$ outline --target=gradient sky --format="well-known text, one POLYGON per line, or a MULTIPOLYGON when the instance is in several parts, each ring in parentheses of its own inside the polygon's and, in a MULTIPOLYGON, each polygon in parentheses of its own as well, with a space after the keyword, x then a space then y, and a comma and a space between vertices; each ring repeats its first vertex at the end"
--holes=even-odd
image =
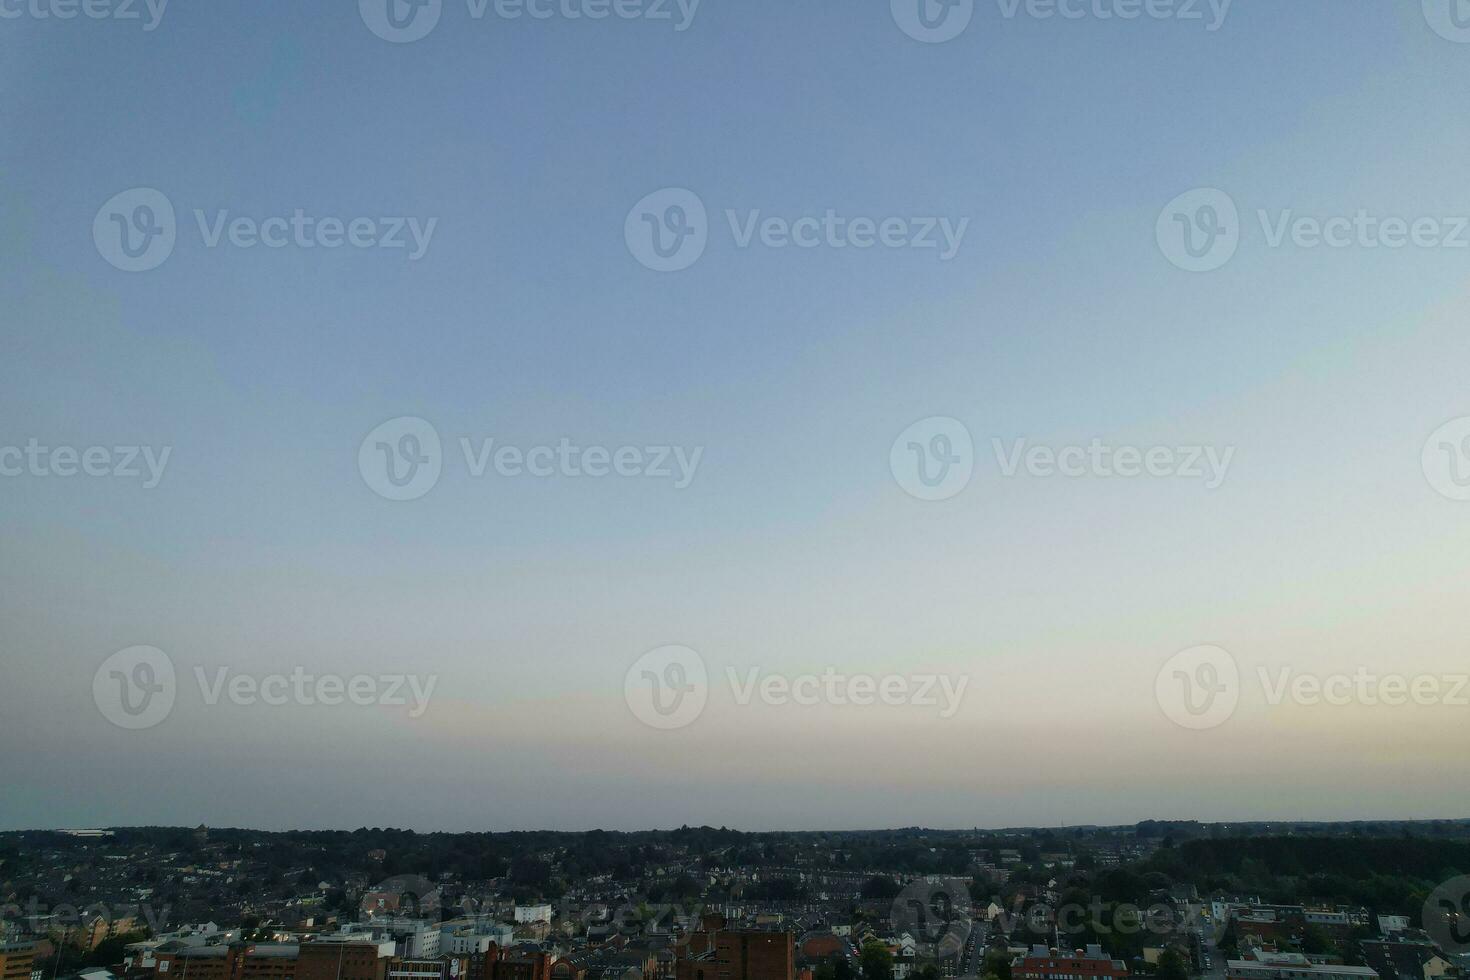
POLYGON ((372 35, 352 2, 173 2, 154 32, 124 21, 0 19, 0 444, 173 446, 165 480, 153 491, 123 479, 0 478, 0 828, 138 824, 495 829, 730 825, 744 829, 1467 815, 1470 787, 1462 777, 1468 707, 1268 707, 1249 689, 1228 724, 1198 733, 1171 724, 1154 700, 1154 675, 1175 651, 1214 642, 1255 668, 1450 674, 1470 670, 1470 506, 1436 494, 1419 465, 1428 434, 1470 411, 1470 250, 1268 248, 1254 214, 1465 216, 1470 49, 1431 32, 1416 0, 1237 0, 1217 33, 1195 22, 1008 19, 983 0, 963 36, 934 46, 905 37, 882 0, 704 0, 694 23, 472 20, 456 0, 427 39, 397 46, 372 35), (718 683, 702 718, 677 733, 646 728, 623 703, 623 674, 644 651, 675 642, 699 650, 711 668, 967 675, 962 710, 737 705, 718 683), (456 454, 459 436, 509 442, 704 446, 696 481, 471 479, 456 454), (971 218, 962 251, 947 263, 930 251, 735 248, 723 209, 971 218), (440 219, 428 256, 203 247, 191 209, 255 215, 410 215, 440 219), (1229 479, 1213 492, 1192 481, 1001 478, 989 442, 1234 445, 1229 479), (202 705, 191 670, 286 674, 299 664, 314 672, 436 674, 430 710, 202 705), (974 482, 945 503, 913 500, 888 472, 889 446, 910 423, 933 415, 962 419, 978 444, 974 482), (178 250, 156 271, 128 275, 101 260, 90 232, 103 201, 138 185, 162 189, 181 214, 178 250), (357 472, 358 444, 381 421, 426 417, 446 440, 445 475, 424 499, 399 504, 376 497, 357 472), (690 187, 711 209, 711 245, 692 269, 661 276, 628 254, 622 224, 634 202, 663 187, 690 187), (1204 276, 1175 269, 1154 242, 1165 203, 1195 187, 1224 188, 1240 206, 1246 235, 1233 262, 1204 276), (183 682, 174 713, 149 731, 118 730, 93 705, 92 675, 111 653, 141 643, 167 651, 183 682))

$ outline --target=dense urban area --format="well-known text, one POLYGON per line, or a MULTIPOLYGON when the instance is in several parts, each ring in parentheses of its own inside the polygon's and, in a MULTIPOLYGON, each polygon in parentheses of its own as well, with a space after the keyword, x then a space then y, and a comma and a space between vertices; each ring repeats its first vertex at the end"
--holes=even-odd
POLYGON ((962 976, 994 980, 1190 980, 1453 980, 1470 964, 1470 820, 1333 824, 1211 824, 1149 821, 1132 826, 1002 830, 749 833, 704 827, 644 832, 422 834, 400 829, 274 833, 198 827, 0 833, 0 980, 917 980, 962 976))

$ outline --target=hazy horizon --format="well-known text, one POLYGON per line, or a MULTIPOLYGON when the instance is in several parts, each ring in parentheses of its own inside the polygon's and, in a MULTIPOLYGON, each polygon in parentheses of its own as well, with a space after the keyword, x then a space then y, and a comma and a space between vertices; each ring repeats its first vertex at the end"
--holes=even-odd
POLYGON ((195 824, 137 824, 133 825, 5 828, 1 832, 24 833, 59 833, 98 830, 108 831, 154 829, 188 830, 205 825, 209 830, 269 833, 352 833, 358 830, 402 830, 420 834, 476 834, 531 833, 585 834, 595 832, 620 833, 665 833, 677 830, 682 826, 706 826, 748 834, 855 834, 912 831, 944 833, 963 833, 972 832, 1000 834, 1016 831, 1055 831, 1128 828, 1149 821, 1162 823, 1193 822, 1205 827, 1262 824, 1307 825, 1468 822, 1470 816, 1460 817, 1393 818, 1351 818, 1339 821, 1283 820, 1194 820, 1190 818, 1141 818, 1137 821, 1115 824, 1081 822, 1050 826, 1011 825, 1007 826, 933 826, 921 825, 873 827, 771 828, 750 828, 719 825, 676 825, 629 828, 594 826, 561 829, 541 827, 422 829, 414 827, 330 827, 318 826, 274 827, 195 824))

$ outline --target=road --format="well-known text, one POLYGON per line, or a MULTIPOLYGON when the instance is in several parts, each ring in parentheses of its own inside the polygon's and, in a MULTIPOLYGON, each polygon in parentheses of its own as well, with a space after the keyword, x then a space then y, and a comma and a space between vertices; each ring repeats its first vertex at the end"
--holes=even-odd
POLYGON ((971 925, 960 962, 959 976, 963 977, 979 977, 988 939, 988 924, 974 920, 971 925))
POLYGON ((1215 944, 1215 931, 1211 925, 1205 924, 1200 931, 1201 946, 1209 962, 1209 966, 1203 968, 1201 974, 1202 980, 1225 980, 1226 957, 1215 944))

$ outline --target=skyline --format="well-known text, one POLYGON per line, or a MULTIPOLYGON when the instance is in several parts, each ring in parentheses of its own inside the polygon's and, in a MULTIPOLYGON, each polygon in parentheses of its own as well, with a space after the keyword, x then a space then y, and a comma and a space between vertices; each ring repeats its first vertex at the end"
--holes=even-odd
MULTIPOLYGON (((1268 820, 1209 820, 1189 818, 1142 818, 1136 821, 1114 824, 1081 822, 1048 826, 1017 825, 1005 826, 929 826, 920 824, 905 826, 877 827, 766 828, 702 825, 698 827, 750 834, 856 834, 903 832, 970 833, 1001 834, 1018 831, 1114 830, 1132 828, 1141 823, 1192 824, 1207 828, 1215 827, 1312 826, 1320 827, 1393 824, 1457 824, 1470 822, 1470 816, 1461 816, 1417 818, 1379 818, 1369 817, 1321 821, 1288 819, 1268 820)), ((654 826, 631 829, 590 826, 566 829, 536 828, 461 828, 453 830, 421 830, 410 827, 353 828, 304 826, 284 828, 215 826, 203 824, 139 825, 6 828, 3 833, 45 832, 75 834, 97 831, 160 829, 191 829, 202 826, 212 830, 257 832, 277 834, 333 832, 350 833, 359 830, 410 831, 416 834, 509 834, 533 832, 574 835, 598 832, 628 834, 673 832, 689 825, 654 826)))
POLYGON ((1168 16, 1111 17, 1122 3, 946 5, 863 4, 636 3, 595 21, 596 0, 534 5, 327 6, 138 4, 140 19, 59 19, 39 0, 0 19, 0 527, 0 655, 8 669, 0 732, 0 829, 66 824, 440 828, 1030 826, 1159 818, 1404 819, 1470 812, 1470 788, 1455 779, 1469 706, 1465 553, 1470 542, 1470 396, 1464 384, 1470 208, 1453 164, 1470 143, 1458 96, 1470 79, 1470 43, 1449 0, 1390 6, 1320 0, 1149 5, 1168 16))

